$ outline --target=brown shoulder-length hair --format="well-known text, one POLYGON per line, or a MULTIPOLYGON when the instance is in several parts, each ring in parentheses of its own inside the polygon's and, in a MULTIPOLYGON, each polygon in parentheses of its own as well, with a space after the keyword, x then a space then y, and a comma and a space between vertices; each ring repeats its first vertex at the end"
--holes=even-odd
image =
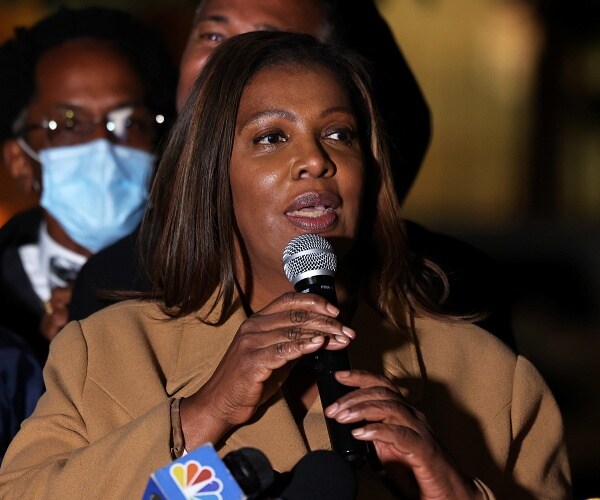
MULTIPOLYGON (((229 172, 237 113, 242 93, 252 77, 264 68, 287 64, 318 66, 330 71, 348 93, 359 123, 360 138, 366 164, 366 185, 361 226, 355 247, 349 256, 350 260, 360 260, 361 273, 358 281, 378 309, 401 330, 405 325, 405 312, 409 309, 431 314, 437 314, 436 303, 420 284, 427 282, 423 269, 414 274, 410 268, 405 234, 397 198, 394 191, 386 145, 373 96, 367 66, 358 55, 338 46, 321 43, 309 35, 279 32, 251 32, 231 38, 214 51, 192 90, 167 142, 150 194, 150 204, 142 225, 141 242, 152 285, 149 296, 162 299, 168 314, 177 317, 195 312, 208 305, 211 311, 220 303, 217 324, 226 319, 234 307, 235 287, 234 218, 229 172)), ((208 322, 208 312, 201 319, 208 322)))

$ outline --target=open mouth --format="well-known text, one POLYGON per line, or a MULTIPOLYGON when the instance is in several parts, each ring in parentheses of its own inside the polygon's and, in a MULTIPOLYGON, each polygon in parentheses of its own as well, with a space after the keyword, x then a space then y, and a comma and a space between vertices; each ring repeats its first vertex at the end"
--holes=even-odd
POLYGON ((323 205, 318 206, 311 207, 307 207, 297 210, 291 211, 286 213, 286 215, 294 217, 298 217, 317 218, 323 216, 327 212, 331 212, 335 210, 331 207, 323 205))
POLYGON ((341 204, 340 198, 336 194, 325 192, 327 193, 307 193, 296 198, 285 214, 289 221, 295 226, 303 231, 318 232, 324 231, 332 227, 338 219, 337 209, 341 204))

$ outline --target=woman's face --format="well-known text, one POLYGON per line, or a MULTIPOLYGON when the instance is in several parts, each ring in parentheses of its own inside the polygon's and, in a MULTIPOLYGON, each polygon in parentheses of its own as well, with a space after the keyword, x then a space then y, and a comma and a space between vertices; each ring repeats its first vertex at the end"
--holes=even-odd
POLYGON ((331 74, 321 67, 289 65, 261 70, 249 83, 243 92, 238 112, 230 170, 234 212, 240 236, 248 257, 254 279, 284 279, 281 262, 283 250, 292 238, 300 234, 311 233, 338 240, 354 240, 358 230, 364 181, 364 159, 358 136, 358 123, 347 94, 331 74))

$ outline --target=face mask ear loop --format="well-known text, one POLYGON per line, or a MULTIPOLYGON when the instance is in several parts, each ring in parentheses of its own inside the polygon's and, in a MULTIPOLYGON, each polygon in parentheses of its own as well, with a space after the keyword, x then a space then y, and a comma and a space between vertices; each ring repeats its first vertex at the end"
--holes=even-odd
POLYGON ((37 152, 35 152, 31 146, 21 137, 17 137, 16 141, 25 153, 32 159, 37 162, 41 164, 41 160, 37 152))

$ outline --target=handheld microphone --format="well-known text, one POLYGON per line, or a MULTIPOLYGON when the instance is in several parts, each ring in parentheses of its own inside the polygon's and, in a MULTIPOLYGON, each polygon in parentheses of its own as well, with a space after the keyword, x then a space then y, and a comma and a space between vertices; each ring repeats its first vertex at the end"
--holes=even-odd
POLYGON ((211 443, 202 446, 154 472, 151 476, 143 496, 143 500, 186 500, 192 498, 220 498, 224 500, 234 500, 255 499, 270 487, 274 480, 275 473, 267 457, 257 449, 248 447, 230 452, 221 460, 211 443))
POLYGON ((273 488, 273 494, 266 497, 278 500, 355 500, 357 493, 357 479, 353 467, 337 453, 324 450, 318 450, 309 453, 302 458, 290 472, 282 474, 277 482, 284 484, 283 488, 273 488))
MULTIPOLYGON (((285 248, 283 255, 283 266, 285 274, 297 292, 317 294, 325 298, 331 303, 338 306, 335 288, 335 273, 337 269, 337 260, 330 243, 321 236, 313 234, 303 234, 292 239, 285 248)), ((314 353, 314 366, 319 394, 324 408, 354 389, 337 382, 333 372, 351 369, 347 349, 332 351, 322 349, 314 353)), ((352 429, 358 427, 361 423, 349 424, 340 424, 336 420, 325 417, 332 448, 356 468, 364 464, 367 457, 367 443, 354 438, 351 433, 352 429)))

